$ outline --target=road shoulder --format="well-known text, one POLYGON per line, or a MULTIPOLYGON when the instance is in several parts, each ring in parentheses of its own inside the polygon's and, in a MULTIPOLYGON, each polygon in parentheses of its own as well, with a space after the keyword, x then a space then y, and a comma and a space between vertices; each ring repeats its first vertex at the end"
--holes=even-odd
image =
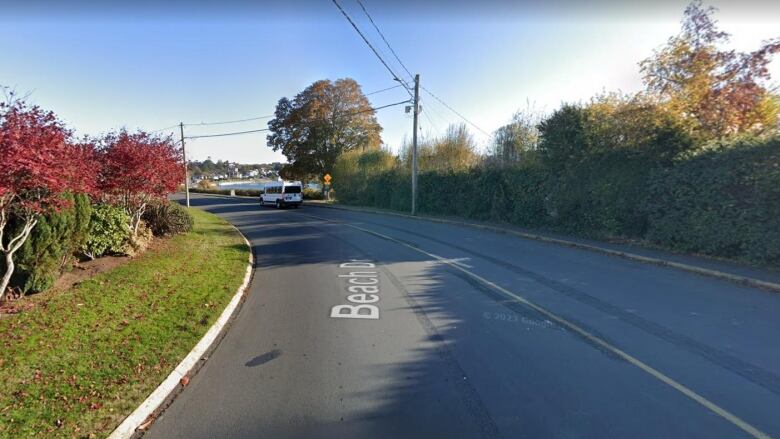
POLYGON ((122 439, 140 436, 150 426, 163 410, 168 407, 189 382, 190 377, 198 371, 216 348, 228 329, 229 325, 238 313, 253 276, 254 258, 251 245, 241 231, 234 226, 235 230, 240 234, 246 245, 250 249, 248 263, 243 281, 217 320, 195 346, 159 386, 109 435, 109 439, 122 439))
POLYGON ((495 225, 462 220, 421 215, 415 216, 392 211, 335 204, 308 200, 306 206, 388 215, 439 223, 475 228, 563 246, 591 251, 654 265, 669 267, 757 288, 771 292, 780 292, 780 273, 741 265, 724 261, 702 257, 676 254, 660 250, 644 248, 634 245, 602 242, 550 233, 531 231, 507 225, 495 225))

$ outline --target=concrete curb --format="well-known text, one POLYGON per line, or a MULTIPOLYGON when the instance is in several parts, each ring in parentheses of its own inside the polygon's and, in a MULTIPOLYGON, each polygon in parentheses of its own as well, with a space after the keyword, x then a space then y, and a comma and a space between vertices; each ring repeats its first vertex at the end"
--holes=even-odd
POLYGON ((182 388, 181 380, 189 375, 198 363, 220 339, 219 337, 225 327, 238 309, 244 294, 250 282, 253 271, 254 259, 251 245, 247 239, 237 227, 233 226, 243 238, 249 250, 249 259, 244 280, 218 319, 196 345, 169 375, 107 438, 112 439, 128 439, 135 436, 141 426, 146 427, 153 418, 153 414, 164 405, 171 395, 182 388))
POLYGON ((329 204, 308 202, 303 205, 317 207, 389 215, 438 223, 457 225, 513 235, 528 239, 574 248, 592 251, 650 264, 674 268, 702 275, 716 278, 773 292, 780 292, 780 284, 753 278, 687 264, 679 262, 636 254, 563 239, 547 237, 542 235, 505 229, 500 227, 467 222, 424 216, 414 216, 402 213, 348 206, 350 207, 329 204))

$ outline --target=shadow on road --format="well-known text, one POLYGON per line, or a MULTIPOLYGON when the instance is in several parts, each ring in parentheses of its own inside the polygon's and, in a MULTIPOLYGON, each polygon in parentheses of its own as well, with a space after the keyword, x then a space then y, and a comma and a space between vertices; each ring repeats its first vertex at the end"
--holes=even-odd
POLYGON ((282 355, 282 351, 278 349, 273 350, 268 352, 261 355, 255 357, 246 363, 245 362, 245 366, 250 367, 254 367, 262 365, 271 361, 277 358, 282 355))

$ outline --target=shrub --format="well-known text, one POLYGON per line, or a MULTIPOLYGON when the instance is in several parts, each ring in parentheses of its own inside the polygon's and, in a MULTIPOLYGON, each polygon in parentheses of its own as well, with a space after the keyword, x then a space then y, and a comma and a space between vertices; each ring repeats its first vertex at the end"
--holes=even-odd
POLYGON ((740 141, 693 157, 668 170, 656 172, 650 181, 648 195, 643 202, 643 210, 649 221, 647 238, 654 242, 680 250, 748 260, 780 266, 780 137, 764 141, 740 141))
POLYGON ((66 267, 72 258, 74 253, 79 250, 86 240, 89 229, 90 218, 92 207, 88 196, 83 194, 71 195, 67 193, 64 197, 72 207, 41 217, 30 236, 17 253, 17 268, 10 284, 21 289, 24 293, 44 291, 50 287, 66 267))
POLYGON ((130 221, 130 217, 122 208, 106 204, 99 204, 93 207, 90 224, 88 237, 81 250, 87 256, 93 259, 109 253, 125 254, 125 246, 131 235, 131 231, 129 227, 130 221))
POLYGON ((125 242, 121 249, 118 253, 124 254, 131 257, 141 253, 146 250, 149 245, 152 241, 154 236, 151 229, 148 226, 145 221, 141 220, 138 224, 137 232, 134 234, 130 234, 130 237, 125 242))
POLYGON ((153 204, 147 207, 142 218, 155 236, 163 236, 189 232, 193 228, 194 221, 189 212, 183 207, 177 203, 164 201, 153 204))
MULTIPOLYGON (((240 196, 244 196, 259 197, 261 193, 261 191, 256 189, 236 189, 235 191, 235 195, 240 196)), ((230 192, 228 189, 227 193, 230 194, 230 192)))
POLYGON ((303 190, 303 199, 318 200, 322 200, 323 198, 323 194, 321 190, 305 187, 303 190))
MULTIPOLYGON (((230 195, 232 190, 226 189, 212 189, 194 188, 190 188, 190 193, 202 193, 209 194, 230 195)), ((246 196, 259 197, 262 192, 258 189, 235 189, 234 191, 236 196, 246 196)))
POLYGON ((204 179, 205 180, 200 180, 197 184, 197 188, 202 189, 210 189, 215 188, 218 186, 214 182, 210 180, 204 179))

